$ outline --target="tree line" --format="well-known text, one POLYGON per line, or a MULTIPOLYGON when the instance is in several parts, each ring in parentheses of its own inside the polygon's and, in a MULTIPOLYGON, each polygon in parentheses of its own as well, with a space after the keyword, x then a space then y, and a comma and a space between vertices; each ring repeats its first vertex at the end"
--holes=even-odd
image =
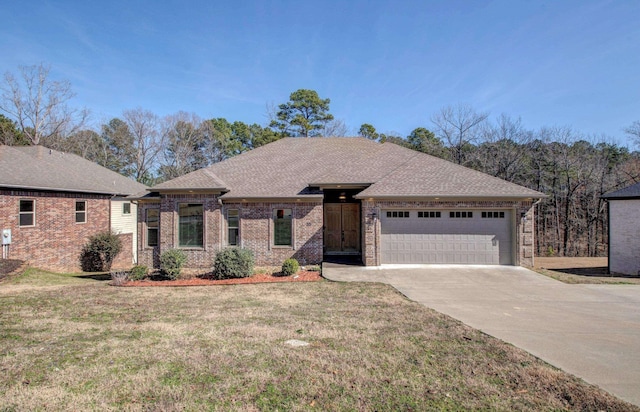
MULTIPOLYGON (((204 119, 193 113, 180 112, 162 117, 142 108, 124 110, 121 115, 93 128, 87 127, 88 111, 71 108, 68 104, 74 95, 67 81, 50 81, 47 65, 21 67, 18 75, 7 73, 1 86, 0 107, 0 143, 12 145, 40 144, 53 149, 74 153, 145 184, 151 185, 180 176, 284 137, 293 136, 305 137, 344 136, 351 134, 344 121, 335 119, 330 112, 330 99, 322 99, 315 90, 301 89, 290 94, 288 102, 268 108, 269 123, 263 125, 232 121, 222 118, 204 119)), ((536 225, 536 255, 585 256, 601 256, 607 253, 607 220, 606 205, 600 195, 640 181, 640 154, 614 142, 606 136, 587 136, 569 127, 545 127, 535 130, 525 129, 521 119, 502 114, 494 118, 465 104, 444 107, 430 117, 428 127, 418 127, 405 137, 395 133, 379 133, 373 124, 363 123, 356 134, 380 142, 390 142, 463 165, 544 193, 549 196, 537 204, 536 225)), ((636 121, 624 131, 640 146, 640 121, 636 121)))

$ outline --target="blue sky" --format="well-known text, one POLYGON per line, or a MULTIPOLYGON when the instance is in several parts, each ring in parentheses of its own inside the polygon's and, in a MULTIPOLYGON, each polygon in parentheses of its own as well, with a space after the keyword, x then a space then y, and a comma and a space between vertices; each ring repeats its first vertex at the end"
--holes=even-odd
POLYGON ((432 127, 429 118, 443 106, 466 103, 495 117, 502 113, 522 118, 524 125, 532 130, 542 126, 567 125, 586 134, 608 134, 620 143, 627 143, 622 130, 640 117, 640 1, 518 1, 288 1, 12 1, 0 0, 4 16, 0 31, 0 73, 17 71, 19 65, 50 64, 52 77, 69 80, 77 96, 73 104, 91 109, 95 124, 120 115, 123 110, 141 107, 162 116, 182 110, 207 118, 218 117, 266 125, 266 104, 287 102, 290 93, 300 88, 315 89, 322 98, 331 98, 331 113, 356 132, 362 123, 371 123, 381 132, 396 132, 406 137, 415 127, 432 127))

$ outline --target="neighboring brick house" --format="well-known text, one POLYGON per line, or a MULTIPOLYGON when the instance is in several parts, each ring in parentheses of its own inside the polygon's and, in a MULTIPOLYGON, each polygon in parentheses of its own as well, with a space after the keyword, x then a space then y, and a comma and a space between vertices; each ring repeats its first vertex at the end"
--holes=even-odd
POLYGON ((257 265, 281 265, 286 258, 294 257, 304 264, 316 264, 334 256, 352 256, 367 266, 394 263, 440 263, 533 265, 534 204, 543 194, 437 158, 389 143, 382 144, 362 138, 285 138, 151 188, 148 194, 137 198, 139 227, 138 254, 140 264, 156 266, 159 253, 172 248, 181 248, 188 253, 187 267, 211 269, 217 252, 226 247, 242 246, 254 251, 257 265))
POLYGON ((10 232, 10 244, 2 247, 6 257, 28 261, 30 265, 56 271, 80 271, 79 257, 82 247, 90 235, 110 229, 120 234, 124 245, 123 250, 114 263, 114 267, 130 268, 135 260, 135 242, 137 238, 135 217, 137 213, 136 206, 124 197, 145 190, 145 186, 78 156, 60 152, 40 146, 0 146, 0 230, 5 233, 10 232))
POLYGON ((620 190, 601 196, 609 203, 609 273, 616 274, 631 275, 636 276, 640 275, 640 220, 637 215, 640 210, 640 182, 620 190))

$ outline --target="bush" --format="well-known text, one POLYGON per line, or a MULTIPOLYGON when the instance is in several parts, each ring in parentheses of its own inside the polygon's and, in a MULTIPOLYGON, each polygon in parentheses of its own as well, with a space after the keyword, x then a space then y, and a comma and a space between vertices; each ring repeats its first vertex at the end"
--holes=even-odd
POLYGON ((299 268, 299 264, 297 260, 292 258, 289 258, 284 261, 282 266, 282 270, 281 271, 283 276, 290 276, 298 272, 299 268))
POLYGON ((149 269, 145 266, 141 265, 137 265, 132 268, 129 275, 129 279, 134 281, 143 279, 147 276, 148 270, 149 269))
POLYGON ((184 251, 177 249, 169 249, 161 254, 160 259, 160 268, 164 275, 169 279, 174 280, 178 278, 180 274, 182 267, 186 261, 187 257, 184 251))
POLYGON ((242 278, 251 276, 253 274, 254 260, 254 256, 252 251, 244 248, 228 248, 223 250, 216 255, 213 274, 214 278, 219 279, 242 278))
POLYGON ((110 270, 115 257, 119 254, 122 249, 122 241, 117 235, 109 231, 105 231, 96 234, 89 237, 88 243, 83 246, 80 259, 82 270, 87 272, 106 271, 110 270))

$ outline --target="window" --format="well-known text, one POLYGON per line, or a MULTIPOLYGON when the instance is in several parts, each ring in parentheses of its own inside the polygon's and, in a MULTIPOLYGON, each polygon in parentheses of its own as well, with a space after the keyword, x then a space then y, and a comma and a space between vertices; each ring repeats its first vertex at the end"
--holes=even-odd
POLYGON ((130 215, 131 213, 131 203, 127 202, 124 202, 122 205, 122 214, 125 215, 130 215))
POLYGON ((504 218, 505 216, 505 212, 503 211, 489 211, 487 212, 482 212, 482 215, 481 213, 482 218, 504 218))
POLYGON ((228 245, 235 246, 239 245, 239 213, 238 209, 231 209, 227 211, 228 240, 228 245))
POLYGON ((184 203, 179 205, 179 209, 178 213, 179 217, 178 240, 178 245, 181 247, 203 247, 203 205, 201 204, 184 203))
POLYGON ((469 211, 457 211, 453 212, 454 211, 450 212, 450 218, 472 218, 473 216, 473 212, 469 211))
POLYGON ((87 219, 86 220, 87 205, 86 201, 76 201, 75 204, 75 222, 78 223, 86 223, 87 219))
POLYGON ((386 214, 387 218, 409 218, 410 216, 410 212, 408 211, 387 211, 386 214))
POLYGON ((159 216, 159 209, 146 209, 146 222, 147 232, 146 241, 148 247, 153 247, 158 246, 158 238, 159 216))
POLYGON ((439 211, 418 211, 418 217, 421 218, 440 218, 441 216, 441 212, 439 211))
POLYGON ((292 209, 274 209, 274 246, 292 246, 292 209))
POLYGON ((35 200, 20 200, 19 205, 19 226, 35 226, 35 200))

